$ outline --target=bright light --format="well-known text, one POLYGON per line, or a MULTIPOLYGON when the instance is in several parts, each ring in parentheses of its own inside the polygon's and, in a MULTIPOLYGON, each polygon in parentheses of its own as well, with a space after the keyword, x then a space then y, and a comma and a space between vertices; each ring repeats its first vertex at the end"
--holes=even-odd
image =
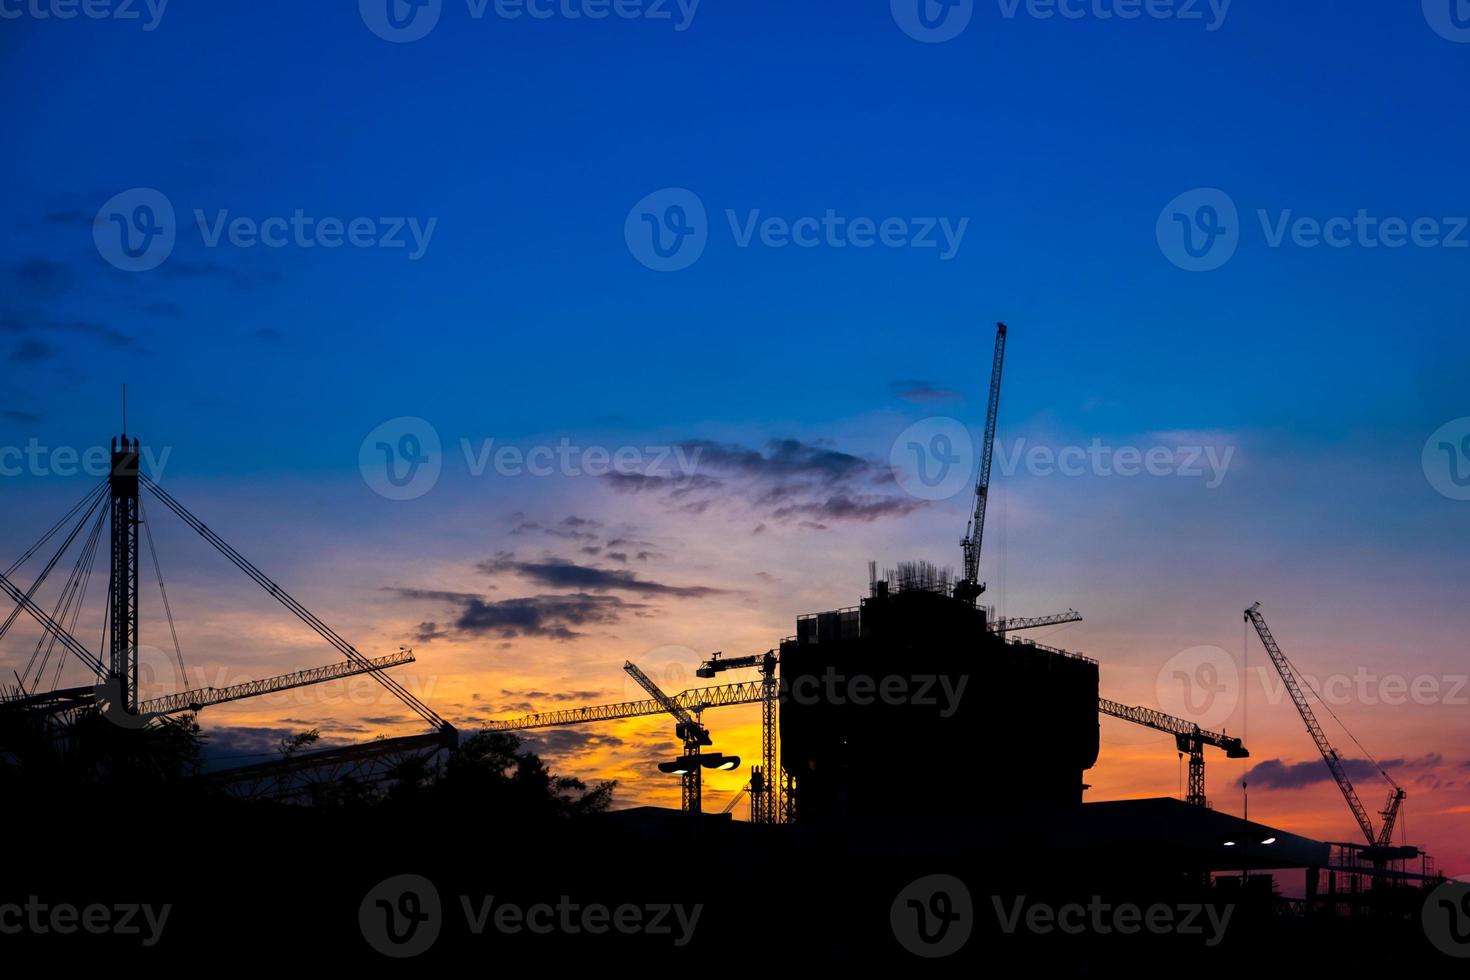
POLYGON ((1235 846, 1235 841, 1226 841, 1222 846, 1229 847, 1235 846))
POLYGON ((1265 839, 1260 842, 1263 845, 1270 845, 1276 842, 1277 838, 1273 836, 1265 839))

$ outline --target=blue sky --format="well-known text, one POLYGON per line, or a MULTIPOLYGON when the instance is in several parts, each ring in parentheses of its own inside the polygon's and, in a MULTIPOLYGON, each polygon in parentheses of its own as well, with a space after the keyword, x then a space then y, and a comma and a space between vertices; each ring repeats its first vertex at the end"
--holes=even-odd
MULTIPOLYGON (((1013 324, 1001 437, 1035 442, 1235 446, 1235 469, 1218 494, 1193 481, 1015 478, 992 538, 1020 614, 1087 602, 1097 643, 1150 678, 1153 653, 1234 638, 1239 608, 1267 586, 1311 628, 1351 640, 1342 612, 1368 608, 1377 640, 1463 653, 1463 604, 1444 583, 1464 581, 1468 504, 1434 492, 1419 463, 1429 433, 1466 414, 1470 248, 1271 247, 1259 216, 1428 220, 1446 237, 1470 208, 1464 175, 1470 46, 1440 34, 1418 3, 1235 0, 1222 19, 1101 18, 1091 0, 1080 19, 1041 18, 978 0, 966 30, 945 43, 921 43, 901 30, 888 2, 701 2, 684 31, 669 20, 472 17, 464 0, 444 0, 438 25, 422 40, 392 44, 371 32, 355 3, 188 4, 174 0, 149 31, 139 21, 17 17, 0 20, 0 81, 6 88, 0 248, 0 444, 94 445, 116 427, 118 385, 128 382, 135 429, 173 449, 169 472, 284 581, 318 583, 312 600, 355 622, 385 589, 469 590, 475 563, 512 544, 513 512, 550 527, 569 514, 637 527, 670 562, 640 575, 737 593, 712 619, 752 645, 789 632, 790 614, 853 602, 865 558, 952 557, 964 496, 816 531, 753 509, 722 520, 666 507, 586 481, 478 481, 466 473, 458 440, 646 446, 691 439, 755 448, 771 480, 771 438, 883 461, 904 426, 933 415, 980 421, 994 320, 1013 324), (314 219, 433 222, 421 258, 404 248, 207 247, 193 212, 263 221, 299 210, 314 219), (794 220, 833 212, 845 219, 966 222, 958 249, 739 246, 726 213, 794 220), (446 446, 442 486, 416 502, 384 501, 363 484, 358 447, 377 424, 406 415, 430 420, 446 446), (93 240, 99 208, 135 188, 156 188, 176 211, 176 245, 160 266, 136 273, 110 266, 93 240), (624 236, 630 208, 667 187, 692 190, 707 212, 707 249, 681 272, 647 269, 624 236), (1202 187, 1222 190, 1237 210, 1238 251, 1213 272, 1189 272, 1172 262, 1156 231, 1166 204, 1202 187), (735 582, 783 563, 805 570, 800 586, 735 582), (853 569, 836 587, 816 583, 823 564, 853 569)), ((21 522, 0 534, 9 555, 73 489, 27 473, 4 482, 21 522)), ((613 657, 536 640, 536 656, 507 651, 522 687, 613 657)), ((386 646, 445 609, 405 608, 364 629, 386 646)), ((698 641, 627 620, 617 639, 640 650, 698 641)), ((1304 751, 1288 717, 1281 750, 1304 751)), ((201 586, 198 598, 218 621, 223 605, 201 586)))

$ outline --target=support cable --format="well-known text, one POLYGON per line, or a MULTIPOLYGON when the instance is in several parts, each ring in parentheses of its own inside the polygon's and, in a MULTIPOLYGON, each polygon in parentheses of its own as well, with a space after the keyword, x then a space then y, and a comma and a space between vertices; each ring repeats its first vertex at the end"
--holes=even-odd
POLYGON ((139 505, 140 521, 143 525, 146 539, 155 571, 165 613, 173 644, 175 656, 182 680, 186 680, 186 671, 173 616, 151 530, 143 504, 140 497, 139 505))
POLYGON ((30 548, 5 571, 6 576, 12 575, 31 557, 43 547, 49 539, 63 527, 67 525, 69 521, 91 501, 95 505, 92 499, 94 495, 99 495, 108 486, 105 480, 93 487, 84 498, 80 501, 30 548))
POLYGON ((353 662, 368 669, 370 676, 434 728, 445 728, 448 724, 429 707, 395 680, 374 667, 366 657, 239 553, 147 475, 141 475, 142 484, 179 517, 232 563, 337 650, 353 662))
MULTIPOLYGON (((67 631, 75 637, 77 627, 81 612, 84 606, 86 596, 94 568, 100 540, 100 526, 97 538, 91 546, 91 553, 88 557, 77 600, 72 613, 71 621, 67 626, 67 631)), ((54 691, 59 687, 62 670, 66 661, 64 657, 58 657, 51 684, 49 689, 54 691)))
MULTIPOLYGON (((85 568, 89 568, 107 514, 104 509, 98 514, 91 531, 85 541, 53 607, 51 618, 58 623, 65 623, 70 616, 77 597, 77 588, 85 568)), ((31 682, 38 690, 57 643, 56 635, 43 631, 22 676, 29 680, 33 669, 36 677, 31 682), (40 667, 36 666, 39 657, 40 667)))
POLYGON ((9 596, 18 605, 0 626, 0 639, 4 638, 22 611, 28 606, 34 606, 33 597, 60 559, 71 546, 80 532, 90 519, 93 511, 100 505, 103 498, 103 494, 97 494, 83 518, 73 528, 60 548, 53 556, 27 591, 21 594, 17 588, 16 595, 9 596))

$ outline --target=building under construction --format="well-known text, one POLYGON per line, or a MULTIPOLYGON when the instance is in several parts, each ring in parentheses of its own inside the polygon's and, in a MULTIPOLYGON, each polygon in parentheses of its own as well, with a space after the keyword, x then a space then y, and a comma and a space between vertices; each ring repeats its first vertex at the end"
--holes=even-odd
POLYGON ((780 717, 781 765, 790 776, 798 822, 817 824, 890 819, 903 813, 963 816, 985 812, 990 785, 1004 786, 1008 797, 1047 807, 1082 803, 1085 772, 1097 761, 1099 674, 1096 662, 1078 654, 1012 639, 990 628, 985 608, 956 597, 944 573, 918 563, 871 581, 870 595, 858 607, 800 617, 796 635, 780 644, 780 670, 784 695, 780 717), (1025 732, 1024 751, 1014 751, 1017 733, 1025 732), (984 780, 972 778, 983 767, 984 780))

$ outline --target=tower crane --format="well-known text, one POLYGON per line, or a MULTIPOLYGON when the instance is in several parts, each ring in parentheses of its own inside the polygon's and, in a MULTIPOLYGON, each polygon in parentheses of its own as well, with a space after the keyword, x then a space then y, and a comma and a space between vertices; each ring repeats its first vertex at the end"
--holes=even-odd
POLYGON ((56 645, 76 659, 100 682, 93 686, 55 690, 62 664, 58 663, 50 691, 36 691, 47 662, 44 658, 32 684, 20 679, 20 697, 7 702, 12 706, 53 713, 102 707, 118 722, 132 716, 145 725, 150 718, 357 675, 368 674, 441 735, 446 746, 456 740, 455 728, 384 671, 415 661, 410 650, 379 658, 367 658, 256 567, 141 470, 140 441, 124 435, 112 441, 110 474, 0 576, 0 592, 16 605, 0 626, 1 639, 23 611, 43 628, 47 659, 56 645), (171 632, 174 624, 142 502, 142 490, 149 493, 346 658, 343 662, 219 688, 205 687, 141 701, 139 697, 139 601, 140 541, 148 539, 171 632), (76 640, 74 631, 104 520, 110 516, 111 537, 110 572, 104 631, 105 658, 76 640), (34 602, 37 591, 85 525, 93 527, 52 615, 34 602), (82 517, 28 589, 23 590, 9 577, 80 513, 82 517))
POLYGON ((752 768, 750 788, 752 801, 752 821, 759 823, 777 823, 780 806, 779 764, 777 758, 778 693, 779 689, 776 668, 779 660, 773 649, 764 653, 728 658, 717 652, 695 671, 696 677, 713 678, 720 672, 735 669, 758 668, 761 672, 762 734, 762 765, 752 768))
POLYGON ((1240 740, 1220 733, 1204 730, 1192 722, 1152 709, 1128 706, 1099 697, 1098 705, 1100 713, 1173 735, 1179 751, 1189 756, 1189 779, 1186 803, 1203 807, 1208 806, 1205 792, 1203 747, 1209 745, 1224 750, 1228 759, 1249 758, 1249 753, 1240 740))
POLYGON ((683 742, 684 753, 681 773, 682 808, 685 812, 698 815, 702 808, 702 766, 700 760, 700 748, 712 744, 708 730, 692 716, 683 704, 666 694, 636 665, 629 661, 624 664, 624 669, 651 697, 665 711, 676 719, 676 736, 683 742))
POLYGON ((975 506, 962 543, 964 574, 953 590, 956 597, 973 604, 986 587, 979 579, 979 565, 995 438, 1006 339, 1008 327, 1003 323, 998 323, 992 366, 986 421, 982 444, 980 470, 975 492, 975 506))
POLYGON ((1079 622, 1083 620, 1082 614, 1070 609, 1063 613, 1036 617, 1027 617, 1003 618, 990 621, 987 625, 988 630, 1004 638, 1008 632, 1079 622))
POLYGON ((1339 754, 1326 737, 1300 686, 1296 669, 1284 655, 1260 611, 1260 602, 1255 602, 1245 613, 1245 617, 1254 627, 1268 655, 1280 676, 1319 751, 1332 774, 1367 842, 1364 854, 1371 858, 1393 857, 1392 836, 1406 793, 1381 766, 1379 771, 1392 787, 1388 800, 1380 814, 1384 820, 1376 836, 1370 818, 1342 764, 1339 754))

